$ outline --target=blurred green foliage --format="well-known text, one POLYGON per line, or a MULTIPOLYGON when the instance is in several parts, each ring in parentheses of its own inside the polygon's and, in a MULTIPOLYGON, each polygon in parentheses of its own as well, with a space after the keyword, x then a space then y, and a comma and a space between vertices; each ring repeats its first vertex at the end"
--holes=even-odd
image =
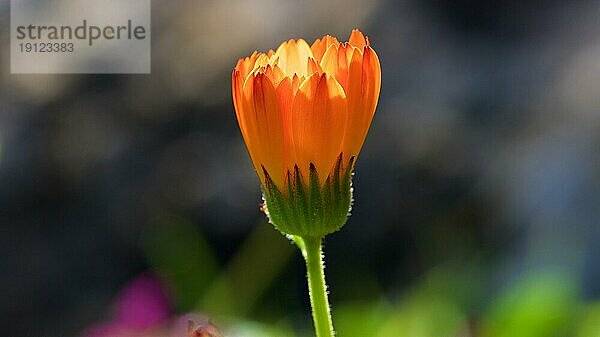
POLYGON ((332 309, 334 313, 334 320, 336 331, 339 336, 355 337, 373 335, 373 332, 377 331, 384 325, 386 321, 393 313, 393 309, 390 304, 384 301, 374 301, 370 302, 359 302, 355 303, 351 302, 342 304, 338 306, 333 305, 332 309))
POLYGON ((197 305, 197 309, 218 314, 232 314, 244 316, 253 308, 259 298, 281 272, 296 251, 292 244, 279 233, 273 229, 271 225, 261 221, 256 228, 223 269, 216 280, 206 291, 197 305))
MULTIPOLYGON (((454 264, 434 268, 408 288, 394 299, 372 284, 368 286, 371 297, 333 303, 333 317, 338 337, 448 337, 457 336, 508 337, 600 337, 600 303, 586 305, 580 301, 577 281, 561 273, 541 270, 529 272, 486 300, 483 291, 486 280, 479 266, 454 264)), ((260 324, 264 317, 257 317, 259 303, 269 303, 269 288, 291 261, 296 249, 266 222, 259 223, 230 260, 221 265, 201 231, 193 223, 182 217, 165 216, 157 220, 154 226, 147 228, 143 236, 143 247, 151 266, 170 285, 177 311, 182 312, 195 311, 205 314, 221 323, 227 336, 259 337, 304 337, 313 334, 308 313, 298 313, 284 308, 267 324, 260 324)), ((359 289, 364 277, 348 277, 346 281, 354 284, 347 288, 359 289)), ((360 274, 362 270, 358 266, 356 272, 360 274)))
POLYGON ((584 308, 578 325, 579 327, 577 337, 595 337, 600 336, 600 302, 596 302, 591 304, 584 308))
POLYGON ((540 273, 532 273, 515 284, 497 299, 493 303, 484 321, 482 335, 486 337, 555 337, 568 336, 573 327, 571 326, 578 308, 578 294, 576 281, 558 273, 542 272, 540 273))
POLYGON ((208 243, 194 224, 185 218, 169 216, 162 216, 153 225, 148 227, 143 235, 142 246, 150 264, 160 276, 166 279, 168 284, 172 286, 173 295, 177 309, 185 311, 194 309, 197 300, 214 279, 218 271, 218 267, 215 256, 208 243))

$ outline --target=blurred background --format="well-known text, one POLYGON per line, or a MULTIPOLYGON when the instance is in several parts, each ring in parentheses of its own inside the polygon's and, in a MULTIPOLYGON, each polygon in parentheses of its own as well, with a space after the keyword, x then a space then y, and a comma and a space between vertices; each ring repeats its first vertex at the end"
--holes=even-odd
MULTIPOLYGON (((190 315, 199 323, 209 319, 227 336, 312 336, 303 260, 293 246, 268 224, 259 209, 260 187, 237 125, 230 97, 230 73, 238 58, 276 47, 284 39, 304 37, 309 43, 327 33, 344 40, 356 26, 368 35, 383 65, 381 100, 356 168, 354 213, 342 231, 328 237, 325 243, 327 274, 335 326, 340 337, 470 337, 600 337, 600 9, 599 1, 388 0, 282 1, 270 0, 154 1, 152 10, 152 75, 10 75, 8 47, 0 49, 0 275, 0 330, 3 336, 111 336, 106 327, 130 329, 126 336, 186 336, 180 322, 190 315)), ((9 0, 0 2, 0 39, 9 46, 9 0)))

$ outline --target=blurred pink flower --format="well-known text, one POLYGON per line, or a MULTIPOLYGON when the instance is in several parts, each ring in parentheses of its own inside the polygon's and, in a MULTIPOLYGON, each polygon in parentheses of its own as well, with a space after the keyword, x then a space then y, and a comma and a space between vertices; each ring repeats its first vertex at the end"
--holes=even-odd
POLYGON ((150 274, 144 274, 134 279, 129 285, 125 287, 117 297, 115 303, 116 320, 123 323, 132 328, 137 329, 146 329, 159 324, 168 319, 171 311, 168 297, 165 293, 162 286, 158 280, 150 274))
POLYGON ((127 284, 116 297, 114 303, 112 320, 94 325, 84 331, 81 337, 120 337, 147 336, 151 331, 159 329, 169 318, 171 314, 170 306, 168 298, 164 291, 162 286, 155 276, 149 273, 145 273, 137 277, 127 284))
POLYGON ((194 313, 178 316, 173 316, 168 298, 162 285, 156 277, 150 273, 144 273, 131 281, 124 287, 116 297, 113 304, 112 319, 89 327, 82 333, 81 337, 182 337, 190 335, 194 337, 217 337, 221 336, 213 325, 209 323, 206 317, 194 313), (194 329, 190 331, 190 321, 192 322, 194 329))

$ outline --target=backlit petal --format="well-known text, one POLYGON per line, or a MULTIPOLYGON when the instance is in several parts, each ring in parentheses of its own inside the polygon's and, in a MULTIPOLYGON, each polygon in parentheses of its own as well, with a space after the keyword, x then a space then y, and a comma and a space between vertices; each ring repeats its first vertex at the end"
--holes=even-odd
POLYGON ((331 171, 340 152, 348 113, 346 99, 343 89, 335 79, 325 74, 313 74, 301 84, 294 100, 292 111, 292 123, 293 141, 297 163, 301 171, 307 172, 311 163, 316 166, 320 182, 323 183, 331 171))
POLYGON ((347 86, 348 70, 348 66, 353 50, 356 48, 349 44, 345 43, 346 44, 331 45, 325 53, 321 61, 321 66, 324 72, 335 77, 337 81, 341 84, 345 90, 347 86))
POLYGON ((275 87, 276 86, 285 78, 285 75, 278 65, 273 65, 272 67, 270 63, 266 68, 265 71, 265 75, 267 75, 275 87))
POLYGON ((292 39, 281 44, 274 55, 279 58, 278 64, 285 74, 290 77, 297 73, 300 76, 307 76, 307 62, 309 58, 313 57, 311 49, 303 39, 294 40, 292 39))
POLYGON ((246 142, 255 167, 261 179, 264 179, 262 168, 263 166, 269 173, 275 184, 283 184, 284 173, 280 171, 284 164, 284 149, 283 124, 280 111, 279 101, 274 87, 269 78, 264 74, 251 74, 245 83, 242 98, 242 109, 243 113, 242 120, 248 131, 246 142))
POLYGON ((361 49, 366 46, 366 40, 364 36, 360 30, 356 29, 355 28, 352 32, 350 37, 348 41, 352 45, 361 49))
POLYGON ((378 99, 381 83, 381 74, 380 65, 376 55, 370 47, 365 47, 363 56, 361 53, 354 53, 350 64, 348 76, 347 93, 349 110, 347 131, 344 137, 343 150, 345 159, 358 155, 365 139, 374 114, 378 99))
POLYGON ((313 58, 309 58, 307 64, 307 73, 310 74, 319 73, 320 75, 323 71, 319 63, 316 62, 313 58))
POLYGON ((239 71, 241 76, 242 80, 246 79, 249 73, 254 69, 254 65, 257 58, 259 57, 260 53, 259 53, 255 51, 252 55, 243 59, 240 59, 236 65, 235 69, 239 71))
POLYGON ((311 48, 314 58, 317 62, 320 62, 324 54, 331 44, 339 44, 339 42, 336 38, 329 35, 325 35, 322 39, 318 39, 312 44, 311 48))

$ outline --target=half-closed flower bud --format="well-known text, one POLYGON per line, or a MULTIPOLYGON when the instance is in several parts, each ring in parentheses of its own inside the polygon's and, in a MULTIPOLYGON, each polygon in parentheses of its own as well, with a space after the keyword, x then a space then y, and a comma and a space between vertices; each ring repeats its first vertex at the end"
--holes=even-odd
POLYGON ((335 37, 327 36, 317 40, 310 46, 303 40, 290 40, 281 44, 277 50, 266 53, 254 53, 249 57, 239 60, 232 74, 232 92, 237 119, 253 163, 263 186, 266 213, 273 224, 283 233, 302 236, 323 236, 339 229, 344 225, 351 206, 352 195, 351 182, 353 166, 366 137, 378 100, 381 83, 381 71, 379 61, 369 42, 359 30, 353 30, 348 42, 340 43, 335 37))

